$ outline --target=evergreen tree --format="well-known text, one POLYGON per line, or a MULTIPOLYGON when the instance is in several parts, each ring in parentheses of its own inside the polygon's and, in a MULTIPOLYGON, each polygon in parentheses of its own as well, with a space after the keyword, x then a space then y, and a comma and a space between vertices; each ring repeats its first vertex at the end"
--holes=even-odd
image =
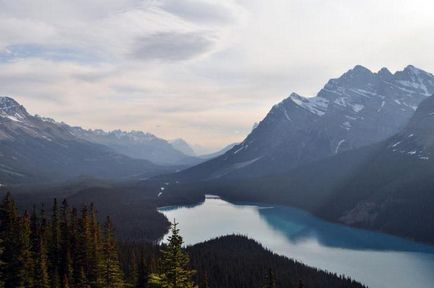
POLYGON ((50 234, 48 252, 49 273, 51 279, 50 284, 51 288, 61 288, 61 280, 59 268, 61 266, 60 259, 60 228, 59 211, 57 201, 57 199, 54 199, 53 203, 50 230, 50 234))
POLYGON ((151 275, 149 284, 165 288, 189 288, 198 287, 193 283, 192 278, 195 272, 187 267, 189 263, 189 258, 187 253, 182 248, 183 240, 179 233, 176 221, 171 226, 171 235, 168 240, 168 243, 161 252, 162 254, 160 262, 160 273, 151 275))
POLYGON ((90 237, 90 233, 89 214, 87 205, 84 205, 81 211, 81 217, 78 222, 79 222, 78 229, 78 237, 77 242, 76 253, 77 267, 76 267, 78 274, 78 282, 87 287, 90 286, 89 280, 88 275, 89 277, 89 272, 90 242, 91 244, 90 237))
POLYGON ((70 234, 71 234, 69 221, 70 221, 69 213, 70 213, 67 202, 68 201, 64 200, 61 207, 59 228, 60 232, 59 249, 59 271, 60 279, 62 279, 62 288, 67 284, 69 285, 69 281, 72 277, 72 268, 70 234))
POLYGON ((32 254, 31 228, 30 227, 30 216, 26 210, 21 220, 21 231, 20 235, 21 255, 19 256, 22 260, 23 266, 24 287, 28 288, 32 288, 34 284, 34 258, 32 254))
POLYGON ((118 253, 115 240, 114 240, 112 223, 110 217, 107 218, 104 228, 103 252, 102 263, 102 274, 101 280, 104 288, 117 288, 124 287, 123 277, 120 265, 118 253))
POLYGON ((47 239, 47 220, 45 215, 45 211, 41 208, 40 217, 36 212, 36 208, 34 207, 30 221, 31 225, 31 231, 32 253, 34 261, 34 265, 33 267, 34 271, 33 275, 34 281, 34 288, 49 288, 49 280, 47 264, 47 249, 46 245, 47 239))
POLYGON ((263 287, 266 288, 275 288, 276 286, 274 273, 273 272, 271 268, 270 270, 269 268, 268 273, 265 286, 263 287))
POLYGON ((0 237, 0 288, 4 288, 3 274, 2 269, 4 264, 5 263, 1 261, 3 253, 3 241, 0 237))
POLYGON ((3 252, 0 260, 4 263, 1 268, 2 281, 4 282, 5 287, 24 287, 25 279, 26 275, 23 260, 22 246, 23 242, 21 236, 21 230, 22 224, 14 201, 9 193, 7 193, 2 202, 0 209, 0 239, 3 239, 3 252))
POLYGON ((128 287, 137 287, 138 285, 139 275, 137 259, 133 250, 131 257, 129 265, 127 281, 128 287))
POLYGON ((136 288, 147 288, 149 270, 148 269, 148 265, 146 265, 145 260, 144 249, 142 248, 140 252, 141 254, 138 263, 138 267, 136 288))
POLYGON ((100 228, 98 224, 96 210, 92 202, 91 204, 89 214, 89 243, 88 247, 89 267, 89 276, 88 274, 90 284, 92 288, 98 288, 99 279, 101 274, 100 268, 101 270, 101 252, 102 248, 101 245, 101 241, 100 228))
POLYGON ((304 288, 305 287, 302 281, 303 280, 300 280, 298 286, 298 288, 304 288))
POLYGON ((70 244, 71 248, 72 270, 72 279, 70 279, 70 283, 75 287, 81 287, 77 284, 81 283, 81 253, 78 252, 80 247, 79 243, 81 238, 79 234, 80 231, 79 226, 79 221, 76 208, 73 208, 70 214, 70 237, 71 235, 70 244))

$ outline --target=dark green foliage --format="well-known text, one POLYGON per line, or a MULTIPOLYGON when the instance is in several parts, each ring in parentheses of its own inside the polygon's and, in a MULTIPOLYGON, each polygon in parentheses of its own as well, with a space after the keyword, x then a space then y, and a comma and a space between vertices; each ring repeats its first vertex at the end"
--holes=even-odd
MULTIPOLYGON (((198 288, 262 288, 267 287, 290 288, 362 288, 363 286, 349 279, 306 266, 300 263, 275 254, 265 249, 258 243, 243 236, 225 236, 186 248, 190 261, 189 268, 197 271, 193 278, 194 282, 198 284, 198 288)), ((160 246, 150 243, 146 244, 140 243, 125 242, 120 244, 120 249, 122 257, 121 261, 125 272, 129 271, 131 260, 135 255, 141 255, 137 261, 143 260, 148 270, 141 275, 153 275, 156 279, 160 278, 159 269, 152 262, 162 257, 160 246)), ((136 285, 137 288, 146 288, 161 287, 159 283, 150 282, 154 285, 136 285)))
POLYGON ((266 280, 266 284, 262 287, 267 288, 274 288, 276 287, 275 278, 274 274, 271 268, 268 270, 268 274, 266 280))
POLYGON ((189 261, 189 256, 182 248, 183 240, 179 233, 176 222, 173 222, 171 229, 171 234, 168 240, 168 244, 164 246, 161 252, 160 267, 159 273, 152 275, 150 281, 151 284, 165 288, 191 288, 196 287, 192 280, 192 276, 196 273, 188 267, 189 261))
POLYGON ((22 223, 20 218, 14 201, 8 192, 3 200, 0 209, 0 237, 3 241, 3 251, 1 260, 3 263, 1 271, 3 281, 6 287, 23 287, 26 282, 25 264, 23 257, 24 253, 23 248, 23 239, 21 233, 22 223))
POLYGON ((15 288, 113 288, 124 287, 124 281, 118 258, 118 252, 113 234, 111 220, 105 225, 104 236, 101 240, 95 209, 92 204, 90 211, 85 205, 79 218, 76 209, 70 209, 65 200, 59 209, 56 199, 54 200, 51 219, 47 219, 44 208, 38 212, 34 207, 31 216, 26 211, 21 217, 10 194, 6 194, 0 208, 0 227, 1 245, 0 261, 4 264, 0 266, 0 287, 15 288))
POLYGON ((258 243, 243 236, 237 236, 233 235, 218 238, 186 248, 190 256, 192 268, 197 270, 196 280, 200 288, 208 287, 213 288, 261 288, 265 287, 288 288, 296 288, 300 287, 311 288, 360 288, 365 287, 360 284, 349 279, 316 269, 279 255, 273 253, 265 249, 258 243), (200 275, 207 275, 206 282, 200 275), (301 282, 305 286, 300 286, 301 282))
MULTIPOLYGON (((21 211, 29 210, 33 207, 34 203, 44 203, 46 207, 51 207, 53 198, 63 199, 67 199, 69 205, 75 207, 81 207, 87 203, 96 203, 98 207, 98 220, 102 223, 107 216, 112 216, 113 225, 116 227, 117 236, 119 240, 137 241, 155 241, 167 233, 170 223, 156 208, 161 204, 157 201, 155 192, 160 186, 149 186, 144 187, 130 184, 121 186, 91 179, 85 179, 80 181, 55 185, 46 185, 36 186, 36 185, 9 187, 7 188, 14 196, 21 211)), ((0 192, 7 189, 0 186, 0 192)), ((76 212, 80 215, 80 210, 76 212)))
POLYGON ((24 274, 23 273, 24 281, 24 287, 33 287, 34 283, 34 265, 35 265, 32 253, 32 246, 30 222, 30 216, 26 211, 21 219, 21 249, 21 253, 20 258, 22 259, 24 274))
POLYGON ((182 239, 176 226, 168 245, 159 246, 154 244, 129 241, 121 244, 119 248, 114 238, 112 224, 109 218, 101 232, 93 205, 83 207, 79 212, 64 201, 59 209, 56 202, 51 212, 55 221, 46 215, 44 208, 38 211, 35 207, 30 216, 26 213, 20 216, 10 195, 6 195, 2 203, 0 212, 1 244, 3 251, 0 255, 0 260, 4 262, 0 267, 1 276, 0 281, 5 281, 4 287, 47 288, 54 283, 62 288, 85 288, 130 287, 134 288, 171 287, 196 287, 193 283, 197 283, 199 288, 245 288, 281 287, 290 288, 304 287, 335 288, 346 287, 350 288, 362 286, 348 279, 314 269, 267 251, 254 241, 238 236, 229 236, 195 245, 186 250, 182 248, 182 239), (54 270, 57 276, 49 272, 49 267, 54 270), (58 263, 58 267, 54 267, 53 262, 58 263), (55 260, 54 254, 61 260, 55 260), (33 267, 30 271, 24 267, 33 267), (123 275, 127 276, 125 282, 123 275))
POLYGON ((45 217, 45 213, 42 209, 40 215, 37 214, 35 206, 32 213, 30 222, 31 230, 32 255, 34 262, 33 268, 34 286, 36 288, 49 288, 49 281, 47 263, 47 235, 47 221, 45 217))
POLYGON ((113 228, 111 220, 108 216, 106 222, 104 226, 104 236, 102 253, 103 255, 103 260, 101 264, 102 272, 101 279, 103 287, 108 288, 115 288, 124 287, 123 274, 120 265, 118 251, 116 246, 116 242, 114 238, 113 228))

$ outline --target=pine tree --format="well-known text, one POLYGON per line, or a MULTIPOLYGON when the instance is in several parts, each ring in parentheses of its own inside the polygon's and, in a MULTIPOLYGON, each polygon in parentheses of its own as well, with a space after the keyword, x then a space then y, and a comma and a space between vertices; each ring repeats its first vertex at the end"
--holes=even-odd
POLYGON ((271 268, 270 270, 269 268, 268 273, 266 280, 266 283, 264 287, 265 288, 275 288, 276 286, 275 281, 275 277, 273 272, 271 268))
POLYGON ((77 267, 76 267, 78 274, 78 282, 87 287, 90 286, 89 279, 89 270, 90 244, 91 246, 90 233, 89 214, 87 205, 84 205, 81 210, 81 217, 78 222, 78 238, 76 250, 75 254, 76 254, 77 267))
POLYGON ((118 253, 115 240, 114 241, 112 221, 108 216, 104 228, 104 234, 102 254, 103 258, 102 263, 102 271, 101 280, 104 288, 117 288, 124 287, 123 277, 120 265, 118 253))
POLYGON ((59 249, 59 271, 60 279, 62 279, 62 288, 67 284, 69 285, 69 281, 72 277, 72 267, 70 237, 70 223, 69 210, 68 205, 66 200, 64 200, 61 207, 59 228, 60 232, 59 249), (68 280, 65 285, 65 279, 68 280))
POLYGON ((137 259, 134 252, 133 250, 130 260, 128 272, 127 283, 128 287, 137 287, 139 278, 139 275, 137 259))
POLYGON ((304 288, 304 284, 303 284, 302 280, 300 280, 298 286, 298 288, 304 288))
POLYGON ((183 240, 179 233, 176 221, 171 226, 171 236, 169 237, 167 246, 161 251, 162 254, 160 264, 160 272, 158 275, 154 274, 150 276, 150 284, 164 288, 189 288, 198 287, 193 283, 192 278, 195 272, 187 267, 189 263, 189 258, 187 253, 182 248, 183 240))
POLYGON ((4 288, 3 274, 2 270, 4 263, 1 259, 2 259, 3 251, 4 251, 3 246, 3 241, 0 237, 0 288, 4 288))
POLYGON ((50 288, 47 264, 47 248, 46 244, 47 240, 47 221, 44 209, 41 209, 40 216, 38 216, 36 212, 36 208, 34 207, 31 218, 31 227, 32 251, 34 262, 34 271, 33 275, 34 279, 34 288, 50 288))
POLYGON ((98 223, 97 218, 96 210, 92 202, 91 204, 89 214, 89 244, 88 248, 89 266, 89 281, 92 288, 98 288, 99 279, 101 274, 100 268, 101 270, 101 252, 102 248, 101 245, 101 241, 100 228, 98 223))
POLYGON ((51 221, 49 244, 48 250, 48 254, 49 274, 51 279, 50 284, 51 288, 61 288, 61 280, 59 268, 61 264, 60 261, 60 230, 59 211, 57 201, 57 199, 54 199, 53 203, 51 221))
POLYGON ((22 254, 23 242, 21 236, 21 229, 22 225, 20 217, 19 217, 15 202, 9 193, 7 193, 2 202, 0 209, 0 239, 3 239, 3 250, 1 261, 4 263, 1 270, 2 280, 4 283, 5 287, 24 287, 25 279, 25 266, 23 262, 22 254))
POLYGON ((141 254, 138 263, 138 267, 136 288, 147 288, 149 270, 148 267, 150 265, 146 265, 145 260, 144 249, 142 248, 140 252, 141 252, 141 254))
POLYGON ((24 287, 28 288, 32 288, 34 284, 34 273, 33 275, 34 268, 34 258, 32 254, 31 228, 30 227, 30 216, 26 210, 21 220, 21 231, 20 235, 21 255, 19 256, 22 260, 24 273, 23 275, 24 279, 24 287))

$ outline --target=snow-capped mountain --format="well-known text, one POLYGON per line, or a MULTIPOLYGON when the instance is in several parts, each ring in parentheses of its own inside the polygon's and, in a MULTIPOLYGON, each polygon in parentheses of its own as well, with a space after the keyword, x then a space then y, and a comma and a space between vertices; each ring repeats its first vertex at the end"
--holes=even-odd
POLYGON ((423 160, 427 160, 434 159, 434 97, 429 97, 421 103, 415 114, 405 128, 399 133, 390 139, 387 146, 387 149, 395 153, 405 154, 423 160))
POLYGON ((108 147, 90 142, 78 137, 71 132, 66 124, 60 124, 52 120, 30 115, 24 107, 11 98, 7 97, 0 97, 0 183, 5 184, 44 181, 59 181, 83 175, 108 178, 126 178, 141 174, 144 177, 170 171, 170 169, 164 168, 144 160, 134 159, 117 153, 108 147))
MULTIPOLYGON (((359 149, 351 151, 341 156, 346 163, 351 163, 365 153, 364 163, 353 168, 355 172, 349 177, 341 177, 339 188, 333 191, 334 195, 325 202, 321 209, 321 213, 335 220, 347 224, 379 229, 403 235, 425 241, 434 241, 434 234, 430 228, 434 225, 434 212, 432 208, 434 204, 434 196, 432 189, 434 182, 434 96, 428 98, 421 103, 406 127, 397 134, 384 141, 367 148, 368 153, 363 152, 359 149)), ((336 171, 342 167, 336 165, 332 168, 336 171)), ((332 161, 326 161, 325 165, 330 165, 332 161)))
POLYGON ((434 75, 410 65, 403 70, 392 74, 386 67, 375 73, 359 65, 335 79, 331 79, 315 97, 307 98, 294 93, 280 103, 274 106, 268 114, 240 145, 236 146, 222 156, 180 173, 180 177, 196 177, 208 179, 223 177, 252 177, 280 173, 338 153, 384 140, 396 133, 406 125, 421 101, 434 93, 434 75))
POLYGON ((152 134, 139 131, 129 131, 129 132, 120 130, 104 131, 99 129, 95 130, 87 130, 80 127, 71 127, 66 125, 65 127, 74 135, 89 142, 101 144, 109 147, 117 152, 132 158, 149 160, 150 161, 162 165, 189 165, 189 166, 200 163, 201 159, 196 158, 191 155, 185 154, 174 147, 169 141, 159 138, 152 134))
POLYGON ((6 118, 15 122, 19 122, 27 118, 30 116, 22 105, 19 105, 16 101, 11 98, 7 97, 1 97, 0 95, 0 117, 2 118, 6 118))
POLYGON ((185 183, 189 189, 181 186, 180 190, 174 189, 166 193, 181 193, 194 190, 208 193, 216 191, 222 198, 242 201, 278 203, 304 209, 330 220, 350 225, 379 230, 423 241, 434 242, 434 233, 432 229, 434 222, 434 95, 422 101, 407 125, 395 135, 377 143, 335 154, 329 157, 300 166, 280 174, 253 178, 222 178, 207 182, 201 186, 202 183, 185 183))

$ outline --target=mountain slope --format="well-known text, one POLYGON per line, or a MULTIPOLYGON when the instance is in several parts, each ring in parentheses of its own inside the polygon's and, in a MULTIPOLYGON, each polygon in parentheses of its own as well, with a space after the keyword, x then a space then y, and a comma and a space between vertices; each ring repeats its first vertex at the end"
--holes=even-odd
POLYGON ((405 128, 395 135, 379 143, 344 152, 313 162, 278 175, 248 179, 221 179, 193 184, 186 188, 165 192, 175 194, 179 191, 214 193, 220 195, 229 200, 266 202, 294 206, 307 210, 330 220, 350 225, 383 231, 423 241, 434 243, 434 189, 434 109, 434 96, 423 101, 405 128))
POLYGON ((183 139, 179 138, 179 139, 170 140, 169 142, 173 147, 175 149, 178 151, 179 151, 186 155, 191 156, 196 156, 196 154, 189 144, 183 139))
POLYGON ((177 177, 181 180, 251 177, 256 177, 277 174, 346 151, 381 141, 395 134, 406 125, 419 103, 434 92, 434 75, 411 66, 393 74, 385 68, 375 73, 361 66, 356 66, 338 78, 329 81, 316 97, 307 98, 294 94, 273 107, 267 115, 243 142, 221 156, 178 174, 177 177))
POLYGON ((0 183, 4 184, 45 181, 59 181, 83 175, 108 178, 127 178, 139 174, 146 176, 150 176, 170 171, 170 169, 161 167, 148 161, 133 159, 116 153, 107 147, 89 142, 76 137, 61 124, 30 115, 24 107, 11 98, 7 97, 0 97, 0 183))
POLYGON ((160 165, 186 165, 191 166, 200 163, 201 159, 185 154, 173 147, 173 145, 166 140, 157 137, 151 134, 138 131, 124 132, 126 131, 116 130, 107 132, 102 130, 87 130, 80 127, 71 127, 65 124, 63 124, 65 128, 69 130, 71 134, 77 137, 90 142, 104 145, 121 154, 137 159, 144 159, 160 165))
POLYGON ((434 97, 430 97, 422 102, 407 126, 401 132, 384 142, 373 158, 364 165, 355 176, 344 182, 340 188, 336 190, 335 195, 322 209, 323 214, 348 224, 374 228, 400 234, 417 239, 434 241, 434 209, 434 191, 431 187, 434 187, 434 97), (336 198, 341 204, 337 205, 336 198))

